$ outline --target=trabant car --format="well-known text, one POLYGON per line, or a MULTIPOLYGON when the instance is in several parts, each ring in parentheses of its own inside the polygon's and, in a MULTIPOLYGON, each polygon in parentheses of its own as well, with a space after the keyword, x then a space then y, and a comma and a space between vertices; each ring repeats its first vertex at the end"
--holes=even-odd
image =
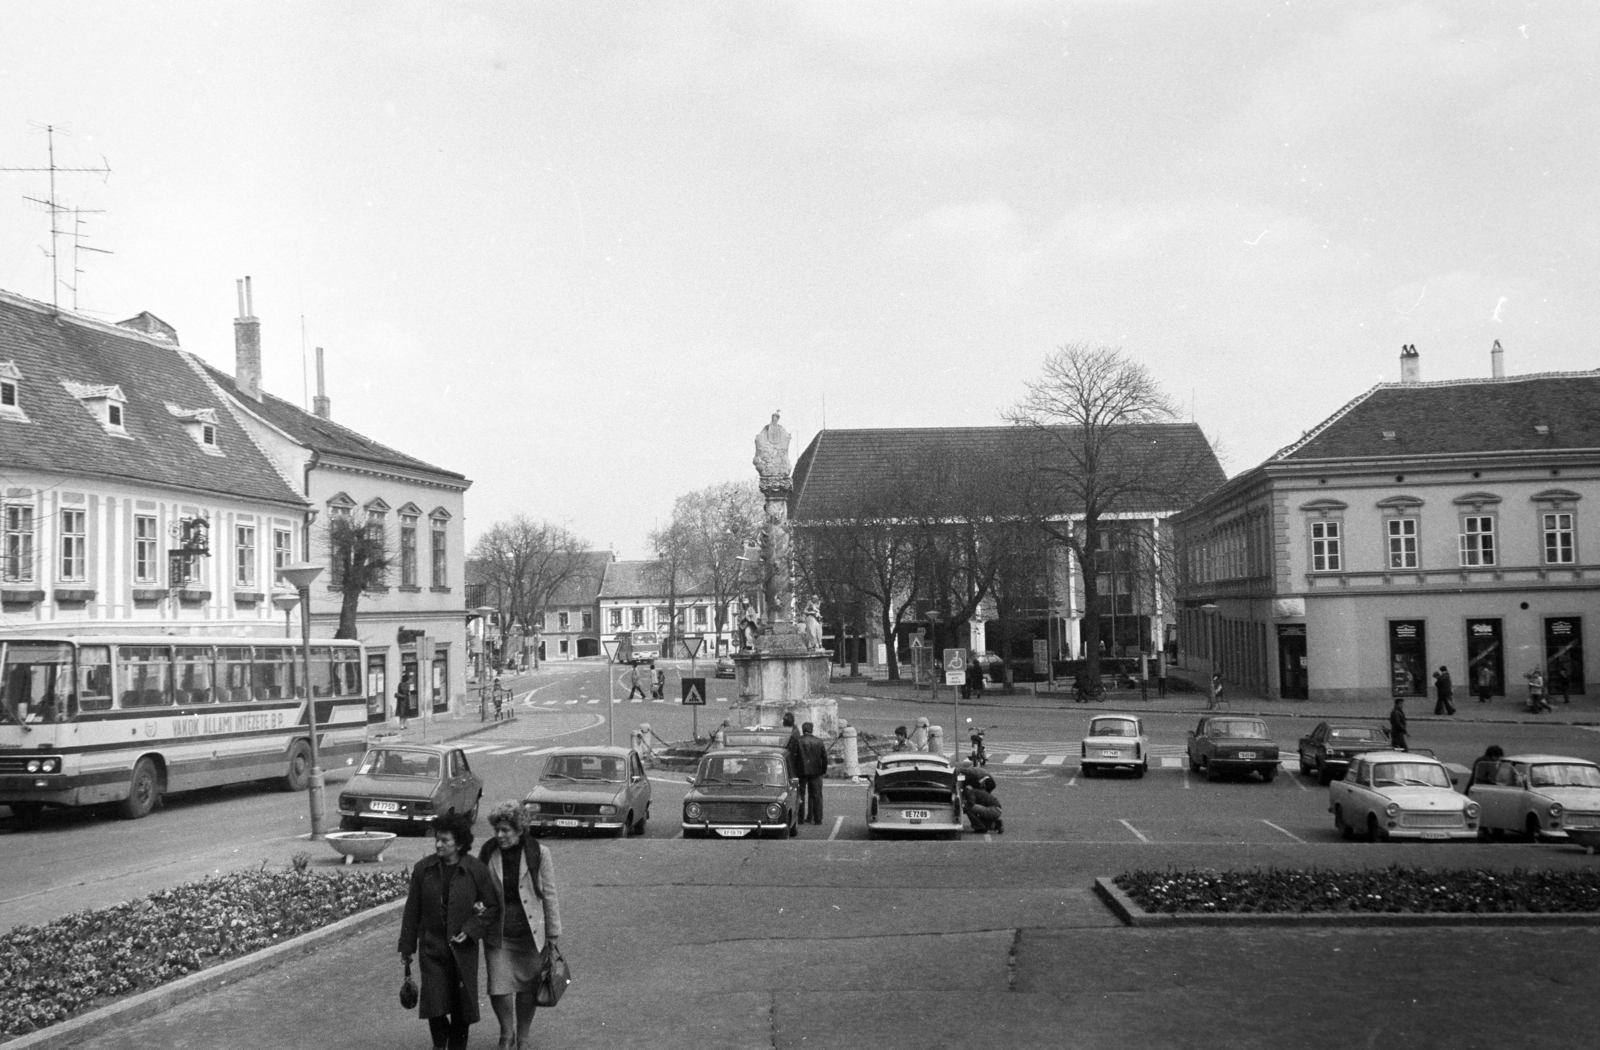
POLYGON ((1187 756, 1191 771, 1205 774, 1210 779, 1229 773, 1259 773, 1265 781, 1271 782, 1276 775, 1280 761, 1278 744, 1270 738, 1264 720, 1249 716, 1214 715, 1201 717, 1196 728, 1188 733, 1187 756))
POLYGON ((1450 771, 1437 759, 1412 751, 1377 751, 1360 755, 1352 762, 1345 778, 1330 784, 1329 807, 1335 826, 1346 839, 1362 832, 1372 843, 1390 839, 1445 840, 1477 839, 1479 832, 1480 805, 1453 789, 1450 771))
POLYGON ((869 838, 888 833, 939 835, 959 837, 962 831, 962 810, 956 771, 948 757, 935 753, 897 752, 878 757, 870 785, 866 813, 869 838))
POLYGON ((1479 762, 1467 795, 1481 807, 1480 825, 1485 833, 1498 835, 1508 831, 1525 834, 1536 840, 1574 841, 1591 849, 1600 842, 1600 766, 1582 759, 1548 754, 1528 754, 1505 757, 1497 762, 1479 762))
POLYGON ((337 798, 341 830, 354 831, 375 827, 400 830, 425 829, 436 816, 452 812, 465 815, 470 823, 476 820, 483 787, 481 780, 470 770, 465 753, 459 748, 440 746, 399 744, 370 747, 337 798))
POLYGON ((729 730, 724 733, 724 746, 708 752, 701 758, 682 805, 682 825, 685 838, 761 836, 779 838, 798 835, 799 780, 790 763, 786 746, 790 730, 771 727, 755 727, 743 730, 729 730))
POLYGON ((1372 723, 1340 722, 1321 722, 1297 743, 1300 770, 1308 776, 1315 776, 1324 787, 1333 780, 1344 776, 1353 757, 1358 754, 1376 750, 1389 750, 1391 742, 1387 729, 1372 723))
POLYGON ((535 787, 525 795, 523 804, 529 830, 534 835, 564 831, 602 831, 618 837, 644 833, 651 805, 651 786, 638 754, 623 746, 565 747, 549 753, 535 787))
POLYGON ((1088 733, 1081 743, 1080 772, 1086 778, 1094 775, 1097 771, 1121 768, 1129 769, 1135 777, 1143 777, 1149 769, 1149 742, 1138 716, 1120 714, 1097 715, 1090 720, 1088 733))

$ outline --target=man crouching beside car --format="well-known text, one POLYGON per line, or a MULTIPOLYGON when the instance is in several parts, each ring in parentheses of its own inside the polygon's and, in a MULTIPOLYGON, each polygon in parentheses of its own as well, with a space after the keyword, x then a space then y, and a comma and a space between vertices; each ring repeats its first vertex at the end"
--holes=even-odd
POLYGON ((973 831, 979 833, 993 832, 1004 834, 1001 803, 989 790, 966 785, 961 790, 963 809, 972 826, 973 831))

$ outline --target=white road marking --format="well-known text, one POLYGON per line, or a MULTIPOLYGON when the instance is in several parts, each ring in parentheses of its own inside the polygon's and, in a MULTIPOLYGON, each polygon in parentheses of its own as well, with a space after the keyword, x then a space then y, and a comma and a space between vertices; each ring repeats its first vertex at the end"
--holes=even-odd
POLYGON ((587 700, 587 704, 594 705, 600 703, 598 698, 587 700))
POLYGON ((1073 776, 1066 782, 1068 787, 1075 786, 1077 780, 1077 776, 1073 776))
POLYGON ((1303 791, 1311 791, 1302 781, 1297 771, 1289 774, 1293 780, 1294 783, 1303 791))
POLYGON ((1262 823, 1280 832, 1290 838, 1295 842, 1304 844, 1304 840, 1287 831, 1287 830, 1271 821, 1263 819, 1262 823))
POLYGON ((1047 755, 1043 761, 1042 765, 1050 766, 1061 765, 1065 764, 1068 756, 1064 755, 1047 755))
POLYGON ((841 816, 835 818, 834 826, 827 839, 831 841, 835 839, 842 827, 845 818, 841 816))
POLYGON ((498 744, 480 744, 476 745, 463 747, 460 749, 465 753, 470 754, 489 750, 498 746, 498 744))
POLYGON ((1183 787, 1186 789, 1191 789, 1190 774, 1189 770, 1185 767, 1183 774, 1183 787))
POLYGON ((575 705, 579 703, 579 699, 573 699, 566 701, 566 705, 575 705))
POLYGON ((537 750, 531 751, 521 757, 534 757, 550 753, 560 749, 559 745, 543 748, 537 750))
POLYGON ((1135 828, 1126 820, 1118 820, 1123 825, 1143 843, 1149 843, 1150 841, 1146 836, 1135 828))
POLYGON ((1007 765, 1020 765, 1026 763, 1028 755, 1024 754, 1010 754, 1003 760, 1002 764, 1007 765))

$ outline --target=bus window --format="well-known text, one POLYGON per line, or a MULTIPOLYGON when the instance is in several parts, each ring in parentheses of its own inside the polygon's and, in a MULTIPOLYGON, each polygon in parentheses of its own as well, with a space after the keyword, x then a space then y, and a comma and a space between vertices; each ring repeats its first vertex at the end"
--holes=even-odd
POLYGON ((224 646, 217 649, 217 697, 220 702, 231 703, 249 702, 251 698, 251 649, 247 646, 224 646))
POLYGON ((168 706, 172 703, 170 650, 163 646, 119 646, 116 655, 116 670, 121 708, 168 706))
POLYGON ((294 699, 298 694, 297 651, 290 647, 262 646, 255 649, 253 665, 253 691, 256 701, 294 699))
POLYGON ((336 695, 348 697, 357 697, 363 695, 363 680, 360 651, 353 649, 340 649, 334 651, 334 674, 336 695))
MULTIPOLYGON (((82 712, 95 712, 108 710, 112 707, 113 695, 111 658, 109 645, 80 645, 78 649, 78 668, 79 682, 77 705, 82 712)), ((69 697, 68 717, 75 715, 71 698, 69 697)))
POLYGON ((65 643, 11 642, 4 646, 3 691, 0 695, 0 723, 37 724, 64 721, 71 680, 70 670, 71 646, 65 643))
POLYGON ((209 647, 189 646, 179 646, 175 648, 176 667, 176 698, 179 705, 209 704, 213 702, 213 682, 212 651, 209 647))
POLYGON ((310 648, 310 667, 313 695, 318 698, 328 698, 336 695, 333 673, 334 669, 332 653, 328 646, 310 648))

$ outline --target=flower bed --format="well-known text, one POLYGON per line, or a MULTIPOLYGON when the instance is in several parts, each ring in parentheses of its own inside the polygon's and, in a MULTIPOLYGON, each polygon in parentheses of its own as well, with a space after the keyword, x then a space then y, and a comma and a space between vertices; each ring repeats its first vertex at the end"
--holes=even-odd
POLYGON ((88 1009, 141 992, 231 958, 253 952, 406 895, 409 873, 392 870, 333 875, 257 870, 209 878, 104 909, 76 913, 40 926, 22 926, 0 936, 0 1037, 19 1036, 62 1021, 88 1009))
POLYGON ((1173 914, 1268 913, 1555 913, 1600 912, 1600 869, 1565 871, 1517 869, 1508 872, 1483 869, 1434 870, 1393 865, 1383 869, 1340 870, 1258 869, 1243 871, 1174 870, 1134 870, 1118 875, 1111 881, 1147 912, 1173 914))

